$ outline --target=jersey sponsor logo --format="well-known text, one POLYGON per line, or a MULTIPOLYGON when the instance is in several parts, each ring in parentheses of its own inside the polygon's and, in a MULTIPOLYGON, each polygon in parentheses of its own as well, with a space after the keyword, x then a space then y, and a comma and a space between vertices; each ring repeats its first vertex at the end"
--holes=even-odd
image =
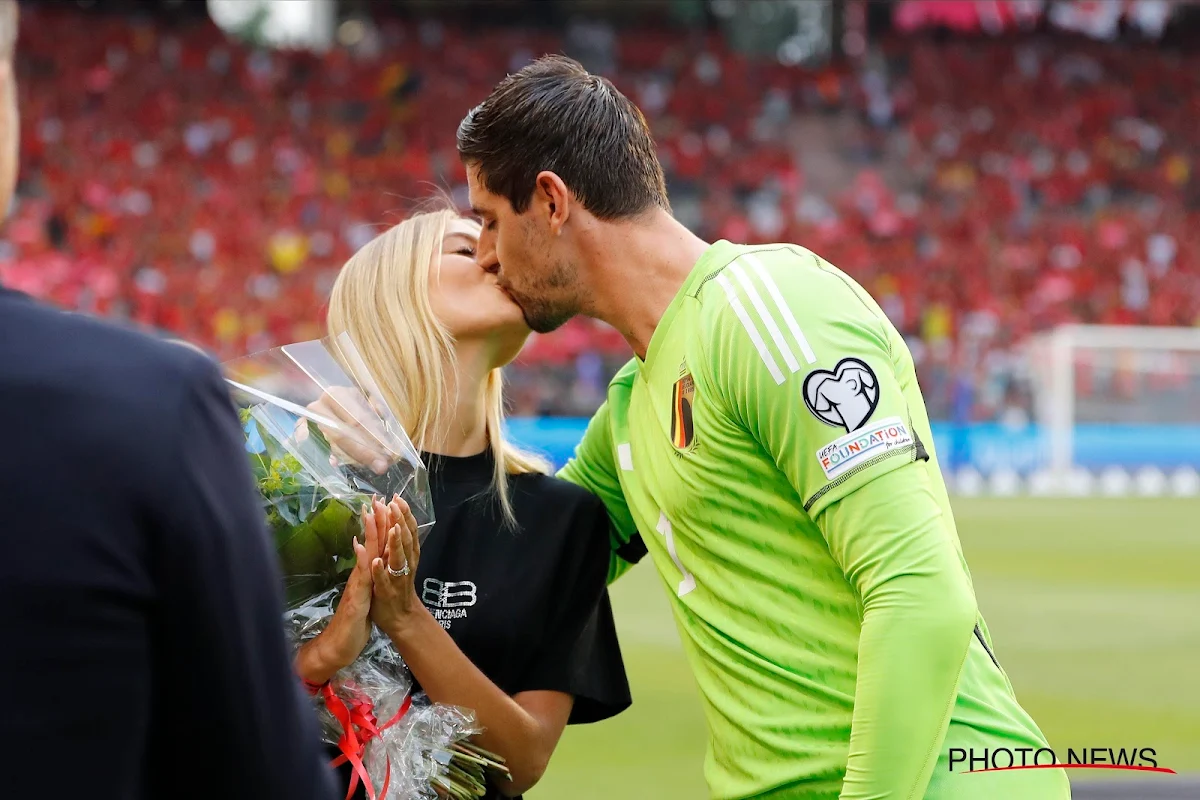
POLYGON ((913 445, 914 438, 907 424, 899 416, 881 420, 865 429, 849 433, 817 451, 816 457, 827 479, 835 478, 879 455, 899 447, 913 445))
POLYGON ((833 427, 840 427, 849 433, 857 431, 867 423, 877 407, 879 396, 878 381, 875 374, 865 362, 856 358, 845 358, 838 362, 833 371, 815 370, 806 377, 802 389, 804 400, 811 413, 822 422, 833 427))
POLYGON ((423 583, 421 599, 444 629, 449 629, 454 619, 466 618, 468 609, 476 604, 478 592, 476 584, 470 581, 444 581, 434 578, 426 578, 423 583))
POLYGON ((693 404, 695 393, 695 382, 693 376, 686 371, 674 384, 672 394, 671 428, 670 433, 673 446, 680 450, 686 450, 693 444, 695 436, 693 413, 693 404))

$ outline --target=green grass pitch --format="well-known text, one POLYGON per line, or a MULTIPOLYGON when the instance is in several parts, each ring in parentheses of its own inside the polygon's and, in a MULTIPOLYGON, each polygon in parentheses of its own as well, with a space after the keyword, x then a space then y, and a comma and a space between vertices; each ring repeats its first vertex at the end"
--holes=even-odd
MULTIPOLYGON (((1071 747, 1156 747, 1160 765, 1191 773, 1200 772, 1200 499, 1072 499, 956 499, 956 517, 982 611, 991 628, 999 657, 1023 702, 1060 753, 1071 747)), ((528 796, 532 800, 703 800, 707 795, 702 773, 706 727, 655 569, 646 562, 616 583, 612 595, 634 695, 634 706, 618 718, 593 725, 568 728, 544 779, 528 796)), ((1071 781, 1112 780, 1113 772, 1077 772, 1071 781)))

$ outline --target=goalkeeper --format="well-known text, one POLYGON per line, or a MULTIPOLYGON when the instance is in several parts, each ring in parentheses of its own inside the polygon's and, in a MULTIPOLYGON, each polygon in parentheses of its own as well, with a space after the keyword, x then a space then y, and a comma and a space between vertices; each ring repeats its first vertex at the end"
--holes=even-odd
POLYGON ((949 749, 962 748, 982 760, 985 749, 1042 748, 1047 740, 1017 701, 979 613, 942 479, 912 359, 900 335, 863 288, 817 255, 794 245, 743 246, 702 242, 672 218, 654 142, 638 109, 609 83, 564 57, 547 57, 506 78, 459 126, 458 147, 467 169, 472 206, 484 223, 477 258, 521 308, 531 329, 548 333, 579 313, 605 321, 623 334, 637 355, 618 373, 563 476, 602 497, 613 520, 611 580, 648 551, 662 577, 701 693, 710 733, 705 773, 713 798, 839 798, 843 800, 988 799, 1057 800, 1071 795, 1063 769, 968 772, 971 763, 950 764, 949 749))

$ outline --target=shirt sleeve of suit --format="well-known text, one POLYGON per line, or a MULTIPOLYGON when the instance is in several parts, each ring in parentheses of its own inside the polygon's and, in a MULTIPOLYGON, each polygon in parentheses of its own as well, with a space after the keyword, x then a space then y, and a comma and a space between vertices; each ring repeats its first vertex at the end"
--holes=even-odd
POLYGON ((186 747, 211 750, 193 762, 206 765, 203 775, 178 776, 182 784, 201 784, 210 796, 231 800, 270 797, 321 800, 334 797, 331 773, 324 762, 315 715, 293 672, 282 623, 282 585, 243 450, 243 441, 233 406, 215 365, 206 362, 179 407, 173 474, 163 476, 161 518, 152 547, 160 610, 154 634, 158 679, 168 684, 161 696, 168 698, 157 714, 167 741, 157 742, 159 748, 186 747))

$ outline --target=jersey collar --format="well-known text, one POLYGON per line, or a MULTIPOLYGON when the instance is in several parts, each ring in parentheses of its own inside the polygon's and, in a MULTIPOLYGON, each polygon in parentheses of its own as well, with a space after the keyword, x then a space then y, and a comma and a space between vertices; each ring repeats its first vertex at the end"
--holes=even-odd
POLYGON ((711 244, 704 252, 690 271, 684 283, 671 302, 657 324, 649 342, 645 362, 638 359, 639 371, 646 375, 652 369, 657 351, 662 341, 666 339, 672 321, 688 297, 695 294, 707 276, 730 259, 730 251, 737 247, 724 239, 711 244))

